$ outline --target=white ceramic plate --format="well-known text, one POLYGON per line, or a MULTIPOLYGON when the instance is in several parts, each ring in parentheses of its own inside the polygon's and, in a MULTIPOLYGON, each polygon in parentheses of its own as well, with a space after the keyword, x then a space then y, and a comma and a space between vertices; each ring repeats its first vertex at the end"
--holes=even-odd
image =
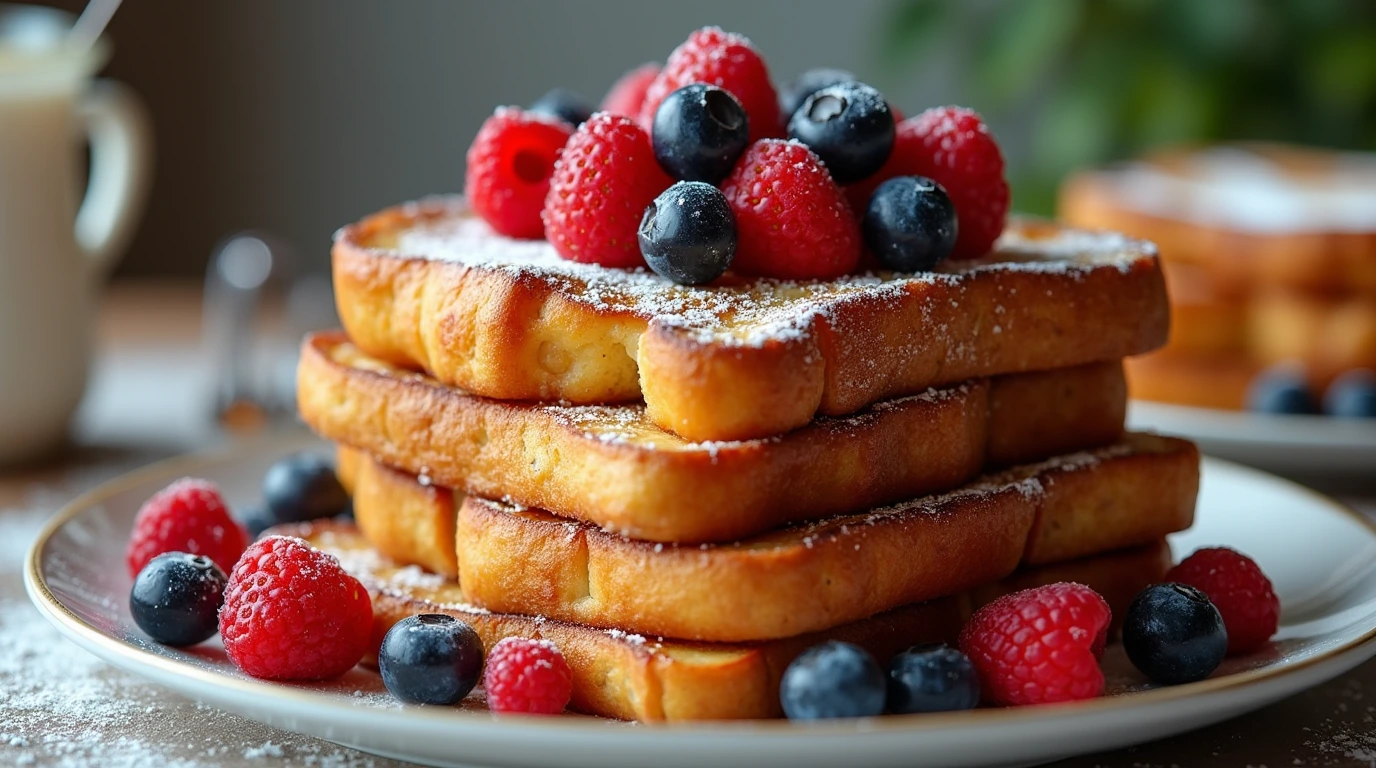
POLYGON ((1129 429, 1157 431, 1189 438, 1197 442, 1205 453, 1277 472, 1292 474, 1359 475, 1376 476, 1376 420, 1339 419, 1321 416, 1275 415, 1201 408, 1144 401, 1131 401, 1128 419, 1129 429))
POLYGON ((1340 674, 1376 653, 1376 529, 1356 513, 1298 486, 1239 466, 1207 460, 1196 527, 1172 540, 1178 556, 1203 545, 1228 544, 1253 555, 1274 580, 1283 604, 1283 625, 1273 647, 1254 656, 1231 660, 1210 680, 1172 688, 1148 689, 1112 647, 1106 661, 1114 694, 1092 701, 1044 707, 882 718, 801 725, 782 721, 671 725, 631 725, 583 717, 494 717, 473 703, 461 708, 402 707, 387 697, 376 674, 360 668, 333 684, 317 686, 272 684, 251 679, 236 671, 213 642, 189 651, 164 648, 142 638, 125 608, 130 581, 123 562, 123 546, 136 509, 147 497, 174 478, 193 473, 219 482, 234 504, 254 500, 263 470, 278 456, 315 444, 283 440, 238 447, 217 455, 175 460, 135 473, 89 493, 59 512, 31 550, 25 574, 31 598, 64 635, 108 662, 214 706, 274 725, 380 754, 437 766, 473 765, 610 768, 614 766, 789 765, 795 768, 847 766, 961 766, 1026 764, 1124 746, 1197 728, 1259 707, 1340 674))

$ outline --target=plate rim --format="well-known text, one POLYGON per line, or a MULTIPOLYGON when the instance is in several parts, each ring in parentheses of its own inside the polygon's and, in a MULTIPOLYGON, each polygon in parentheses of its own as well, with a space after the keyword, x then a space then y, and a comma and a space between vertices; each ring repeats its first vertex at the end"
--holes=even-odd
MULTIPOLYGON (((593 727, 631 739, 656 732, 729 733, 734 736, 777 736, 786 734, 791 738, 821 738, 896 731, 913 733, 1010 725, 1045 719, 1060 719, 1163 704, 1178 700, 1228 693, 1273 681, 1343 657, 1376 641, 1376 623, 1359 636, 1311 657, 1285 666, 1256 668, 1195 682, 1048 706, 997 708, 800 723, 781 719, 636 723, 636 729, 624 729, 625 722, 593 717, 559 718, 463 711, 451 708, 405 707, 405 716, 447 724, 450 728, 472 726, 500 729, 514 734, 555 731, 586 732, 593 727)), ((53 594, 39 566, 53 536, 80 514, 137 485, 159 478, 190 474, 192 469, 240 460, 261 451, 279 452, 293 443, 309 443, 302 437, 279 434, 235 442, 226 446, 183 454, 149 464, 99 484, 59 508, 45 524, 26 552, 23 575, 27 596, 49 622, 77 644, 101 649, 132 667, 152 667, 164 674, 184 676, 203 685, 233 691, 236 695, 282 699, 305 706, 358 711, 331 694, 289 684, 237 677, 177 660, 114 638, 79 617, 53 594)), ((1357 523, 1376 541, 1376 523, 1345 503, 1283 477, 1211 456, 1202 456, 1201 471, 1220 470, 1279 485, 1357 523)))

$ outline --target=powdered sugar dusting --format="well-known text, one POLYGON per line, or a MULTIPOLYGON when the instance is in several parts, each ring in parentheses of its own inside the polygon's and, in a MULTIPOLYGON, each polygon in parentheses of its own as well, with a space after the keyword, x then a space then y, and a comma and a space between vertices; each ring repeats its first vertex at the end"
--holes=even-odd
POLYGON ((1137 260, 1155 255, 1151 245, 1118 235, 1012 223, 990 256, 981 259, 944 263, 937 272, 912 274, 878 273, 846 276, 826 283, 728 277, 709 288, 680 286, 645 269, 613 269, 563 260, 548 242, 504 238, 467 210, 461 198, 437 198, 402 206, 403 214, 417 218, 409 228, 387 233, 385 241, 364 243, 381 255, 438 260, 502 273, 519 280, 542 282, 565 298, 607 314, 622 314, 681 329, 686 335, 701 342, 750 346, 810 339, 818 322, 845 301, 883 301, 936 284, 958 285, 969 276, 987 271, 1034 271, 1080 275, 1099 268, 1129 269, 1137 260))

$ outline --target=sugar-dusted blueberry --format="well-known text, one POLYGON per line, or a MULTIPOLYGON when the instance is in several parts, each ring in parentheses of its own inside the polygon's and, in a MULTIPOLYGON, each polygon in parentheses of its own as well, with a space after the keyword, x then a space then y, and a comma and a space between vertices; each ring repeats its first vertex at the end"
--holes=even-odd
POLYGON ((1249 410, 1268 414, 1313 414, 1317 412, 1314 395, 1310 389, 1303 371, 1296 366, 1280 365, 1262 372, 1249 384, 1246 394, 1246 405, 1249 410))
POLYGON ((815 68, 804 72, 781 89, 779 93, 780 113, 784 119, 789 119, 812 93, 835 84, 857 80, 856 76, 848 71, 831 68, 815 68))
POLYGON ((958 236, 957 216, 954 206, 945 189, 930 179, 918 176, 899 176, 885 181, 873 193, 862 218, 862 232, 867 248, 883 266, 896 271, 909 272, 931 270, 951 253, 958 236))
POLYGON ((405 618, 393 626, 385 635, 378 653, 378 667, 387 690, 398 699, 410 703, 448 705, 460 701, 473 689, 482 675, 484 654, 481 639, 468 624, 446 614, 420 614, 405 618))
POLYGON ((1228 639, 1226 629, 1220 613, 1203 592, 1191 586, 1173 582, 1150 586, 1138 594, 1128 608, 1122 629, 1122 644, 1133 665, 1154 682, 1171 685, 1206 679, 1219 665, 1227 653, 1228 639))
POLYGON ((300 453, 282 459, 269 468, 263 479, 262 492, 267 507, 276 523, 300 522, 337 516, 350 507, 350 498, 340 482, 330 462, 323 457, 312 453, 300 453))
POLYGON ((1376 418, 1376 372, 1365 369, 1358 369, 1344 372, 1332 382, 1325 393, 1323 404, 1325 414, 1342 418, 1376 418))
POLYGON ((694 83, 672 92, 663 101, 655 113, 651 134, 655 156, 660 166, 674 179, 705 182, 715 184, 727 176, 748 144, 748 117, 744 108, 734 95, 718 86, 694 83))
POLYGON ((170 552, 159 555, 148 562, 138 574, 131 589, 129 607, 135 623, 152 639, 165 645, 186 646, 203 642, 216 634, 219 610, 223 602, 227 581, 227 575, 208 557, 181 552, 170 552))
POLYGON ((820 157, 838 184, 849 184, 870 176, 881 168, 892 151, 895 139, 895 123, 889 105, 879 91, 863 83, 848 81, 823 88, 808 96, 788 122, 788 136, 804 143, 820 157))
POLYGON ((884 671, 867 651, 850 643, 831 641, 807 649, 789 665, 782 676, 780 691, 782 708, 789 719, 804 720, 876 716, 883 712, 886 700, 887 683, 884 671))
POLYGON ((590 117, 595 109, 591 102, 580 95, 566 88, 555 87, 533 102, 527 111, 554 117, 574 127, 580 125, 590 117))
POLYGON ((646 209, 638 231, 640 249, 648 265, 657 273, 679 284, 698 285, 708 283, 720 276, 731 264, 736 252, 737 236, 734 216, 726 197, 715 187, 704 182, 682 181, 672 185, 646 209))
POLYGON ((979 679, 973 663, 963 652, 940 643, 915 646, 895 656, 889 663, 887 706, 889 713, 902 714, 970 709, 978 706, 980 699, 979 679))

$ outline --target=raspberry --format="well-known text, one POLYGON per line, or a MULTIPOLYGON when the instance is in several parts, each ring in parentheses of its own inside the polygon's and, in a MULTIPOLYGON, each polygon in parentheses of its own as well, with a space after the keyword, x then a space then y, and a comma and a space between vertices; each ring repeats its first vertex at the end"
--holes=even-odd
POLYGON ((751 141, 783 135, 777 96, 764 61, 744 36, 725 32, 716 27, 705 27, 692 33, 687 40, 672 52, 660 74, 650 85, 639 113, 639 123, 648 133, 656 111, 664 98, 677 89, 693 83, 704 83, 721 87, 735 95, 747 112, 749 124, 749 137, 751 141))
POLYGON ((554 166, 554 173, 542 214, 547 236, 557 251, 566 259, 612 267, 636 267, 644 264, 638 245, 637 231, 645 210, 672 182, 657 163, 648 137, 631 119, 607 113, 597 113, 575 131, 554 166))
POLYGON ((555 119, 526 112, 514 107, 499 108, 483 124, 467 153, 466 193, 470 205, 495 231, 513 238, 537 239, 545 237, 540 215, 549 187, 555 161, 561 149, 569 139, 571 128, 555 119))
POLYGON ((1104 599, 1090 588, 1078 584, 1059 583, 1006 595, 976 611, 961 633, 960 646, 976 666, 985 700, 999 705, 1026 705, 1092 698, 1102 694, 1105 679, 1098 665, 1104 646, 1112 612, 1104 599))
POLYGON ((1004 229, 1009 205, 1009 189, 1003 174, 1004 162, 998 146, 979 116, 971 110, 955 107, 929 109, 920 115, 904 120, 897 125, 894 148, 887 162, 877 173, 845 190, 856 211, 865 211, 871 194, 880 183, 897 175, 919 175, 933 179, 945 188, 957 211, 959 233, 951 258, 974 258, 987 253, 1004 229))
POLYGON ((370 597, 359 581, 344 571, 336 557, 315 549, 298 537, 270 536, 252 544, 233 568, 219 617, 219 630, 228 656, 244 672, 258 678, 278 680, 319 680, 337 677, 357 665, 371 643, 373 617, 370 597))
POLYGON ((1168 572, 1164 581, 1187 584, 1205 593, 1220 613, 1227 631, 1229 655, 1244 654, 1256 650, 1267 642, 1278 629, 1280 605, 1271 583, 1255 562, 1242 554, 1226 547, 1199 549, 1168 572))
POLYGON ((858 223, 843 195, 817 156, 800 142, 766 139, 749 146, 721 187, 736 217, 739 244, 732 268, 739 273, 793 279, 827 279, 847 274, 857 266, 862 248, 858 223))
POLYGON ((126 559, 131 576, 136 576, 149 561, 162 553, 177 552, 205 555, 224 571, 229 571, 247 546, 248 538, 245 529, 232 518, 217 486, 207 480, 184 478, 173 483, 149 499, 138 511, 127 548, 126 559))
POLYGON ((660 72, 660 65, 652 62, 644 64, 628 72, 615 82, 600 104, 600 110, 634 119, 638 117, 648 89, 660 72))
POLYGON ((490 709, 495 712, 520 712, 532 714, 557 714, 563 711, 570 699, 572 688, 571 672, 562 654, 554 644, 548 641, 508 636, 493 646, 488 654, 484 683, 490 709))

